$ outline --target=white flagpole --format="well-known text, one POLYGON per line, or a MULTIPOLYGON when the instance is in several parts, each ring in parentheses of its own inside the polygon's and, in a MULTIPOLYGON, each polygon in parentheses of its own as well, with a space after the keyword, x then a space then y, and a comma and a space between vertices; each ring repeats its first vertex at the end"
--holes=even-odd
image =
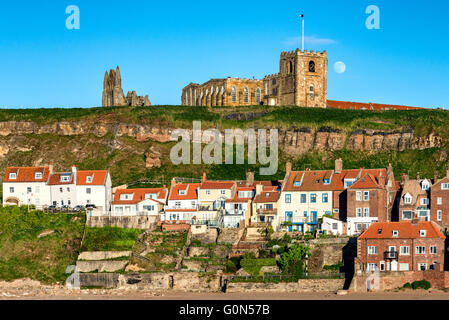
POLYGON ((304 33, 305 35, 304 28, 304 16, 302 13, 300 16, 302 19, 302 51, 304 51, 305 44, 304 33))

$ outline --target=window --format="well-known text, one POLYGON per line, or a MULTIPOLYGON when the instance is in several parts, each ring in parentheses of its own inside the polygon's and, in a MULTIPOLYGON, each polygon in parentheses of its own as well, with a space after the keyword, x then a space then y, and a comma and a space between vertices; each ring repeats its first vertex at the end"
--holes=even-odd
POLYGON ((177 208, 181 207, 181 202, 180 201, 176 201, 175 203, 175 207, 177 208))
POLYGON ((300 197, 300 203, 306 203, 307 201, 307 195, 305 194, 301 194, 300 197))
POLYGON ((426 250, 425 251, 425 246, 416 246, 415 251, 416 254, 425 254, 426 250))
POLYGON ((314 61, 310 61, 309 64, 309 72, 315 72, 315 63, 314 61))
POLYGON ((235 102, 233 103, 237 102, 237 91, 235 86, 233 86, 232 89, 232 102, 235 102))
POLYGON ((429 190, 430 186, 428 183, 429 182, 424 181, 421 186, 423 188, 421 189, 425 191, 429 190))
POLYGON ((225 190, 221 190, 221 194, 224 195, 225 195, 226 191, 225 190))
POLYGON ((409 255, 410 253, 410 247, 408 246, 401 246, 400 249, 400 254, 403 255, 409 255))
POLYGON ((64 192, 63 191, 63 188, 61 186, 59 189, 60 193, 64 192))
POLYGON ((369 191, 364 191, 363 196, 363 200, 365 201, 369 201, 369 191))
POLYGON ((133 194, 120 194, 120 200, 132 200, 133 198, 133 194))
POLYGON ((324 203, 328 203, 328 194, 327 193, 323 193, 322 196, 322 202, 324 203))
POLYGON ((195 201, 191 201, 191 205, 193 209, 194 207, 195 209, 196 203, 195 201))
POLYGON ((67 192, 70 192, 70 187, 67 187, 67 192))
POLYGON ((144 204, 143 209, 143 210, 148 211, 154 211, 154 205, 149 205, 145 206, 144 204))
POLYGON ((420 237, 425 237, 426 235, 426 230, 420 230, 420 237))
POLYGON ((186 190, 179 190, 178 193, 180 195, 185 195, 186 194, 186 190))
POLYGON ((399 235, 399 230, 393 230, 392 233, 392 237, 398 237, 399 235))
POLYGON ((428 198, 422 198, 421 201, 421 205, 428 205, 429 203, 429 202, 428 198))
POLYGON ((86 188, 86 194, 91 194, 91 188, 86 188))
POLYGON ((437 200, 437 204, 440 205, 442 204, 442 197, 438 197, 437 200))
POLYGON ((360 208, 356 208, 356 217, 361 217, 362 215, 362 209, 360 208))
POLYGON ((333 230, 337 230, 338 228, 338 223, 332 223, 332 228, 333 230))
POLYGON ((409 264, 407 263, 400 263, 399 266, 399 271, 409 271, 409 264))
POLYGON ((61 175, 60 177, 60 181, 63 182, 69 182, 70 180, 70 175, 61 175))
POLYGON ((427 270, 427 264, 425 263, 418 263, 418 269, 422 271, 423 271, 427 270))
POLYGON ((369 246, 368 249, 368 254, 373 255, 378 253, 377 247, 375 246, 369 246))
POLYGON ((326 185, 330 184, 330 179, 325 179, 324 178, 323 183, 326 185))
POLYGON ((301 182, 299 181, 295 181, 294 184, 295 187, 297 187, 301 186, 301 182))
POLYGON ((412 219, 412 215, 413 215, 412 211, 407 211, 409 210, 405 211, 406 210, 402 211, 402 219, 405 220, 410 220, 412 219))
POLYGON ((436 254, 437 252, 437 247, 435 246, 430 246, 429 251, 430 249, 430 254, 436 254))
POLYGON ((35 175, 35 179, 42 179, 43 177, 43 173, 41 172, 36 172, 35 175))
POLYGON ((344 179, 344 182, 345 188, 349 188, 355 181, 355 179, 344 179))
POLYGON ((309 89, 312 94, 314 91, 314 86, 312 85, 310 85, 309 89))
POLYGON ((449 183, 443 183, 441 187, 442 190, 449 190, 449 183))
POLYGON ((244 103, 248 103, 249 101, 249 91, 247 87, 244 87, 244 103))
POLYGON ((369 217, 369 208, 364 208, 363 211, 363 216, 365 217, 369 217))
POLYGON ((361 191, 357 191, 356 194, 356 201, 361 201, 362 199, 362 192, 361 191))
POLYGON ((412 197, 409 195, 405 195, 404 198, 404 203, 407 204, 411 204, 412 202, 412 197))
POLYGON ((15 180, 16 178, 17 180, 17 173, 10 173, 9 175, 9 179, 15 180))
POLYGON ((308 215, 308 213, 309 212, 305 211, 304 210, 303 215, 306 219, 308 215))
POLYGON ((86 179, 86 183, 92 183, 93 179, 93 176, 87 176, 86 179))
POLYGON ((373 271, 377 270, 377 264, 375 263, 368 263, 367 271, 373 271))
POLYGON ((256 103, 259 104, 260 104, 260 100, 261 92, 260 88, 257 88, 256 91, 256 103))
POLYGON ((310 202, 312 203, 316 203, 317 199, 317 195, 314 193, 313 192, 310 196, 310 202))
POLYGON ((437 213, 437 219, 438 221, 442 221, 442 210, 438 210, 437 213))
POLYGON ((32 187, 27 187, 27 193, 32 193, 32 187))
POLYGON ((291 203, 291 194, 286 194, 285 197, 285 203, 291 203))
POLYGON ((210 190, 206 190, 206 195, 210 195, 211 193, 211 191, 210 190))
POLYGON ((9 191, 10 189, 10 193, 14 193, 14 187, 10 187, 9 191))

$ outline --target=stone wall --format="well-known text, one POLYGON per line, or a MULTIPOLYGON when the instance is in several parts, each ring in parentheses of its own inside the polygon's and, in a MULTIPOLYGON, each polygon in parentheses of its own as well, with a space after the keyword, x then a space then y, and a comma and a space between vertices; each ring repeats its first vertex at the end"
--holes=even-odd
POLYGON ((120 216, 122 217, 114 216, 109 217, 107 216, 88 216, 86 222, 88 227, 115 227, 126 228, 145 229, 154 230, 157 225, 158 216, 120 216))
POLYGON ((80 283, 81 287, 98 287, 111 289, 109 288, 117 288, 119 280, 119 274, 113 273, 82 273, 78 276, 80 276, 80 283))
POLYGON ((349 290, 355 292, 368 292, 367 282, 370 281, 370 285, 371 291, 380 291, 391 290, 402 287, 405 283, 410 283, 417 281, 425 280, 431 283, 432 288, 438 288, 440 289, 449 287, 449 272, 428 270, 426 271, 418 271, 396 272, 383 272, 375 274, 369 274, 355 275, 351 283, 349 290))
POLYGON ((124 257, 130 257, 132 253, 131 251, 87 251, 79 254, 78 259, 79 260, 83 260, 87 261, 92 260, 107 260, 119 258, 124 257))
POLYGON ((115 272, 119 271, 124 270, 124 269, 128 263, 128 261, 117 260, 118 261, 110 260, 106 260, 104 261, 77 261, 76 266, 79 272, 84 273, 88 273, 97 271, 98 272, 115 272))
POLYGON ((297 282, 285 283, 228 283, 227 286, 226 292, 298 292, 335 292, 342 289, 344 284, 344 279, 302 279, 297 282))

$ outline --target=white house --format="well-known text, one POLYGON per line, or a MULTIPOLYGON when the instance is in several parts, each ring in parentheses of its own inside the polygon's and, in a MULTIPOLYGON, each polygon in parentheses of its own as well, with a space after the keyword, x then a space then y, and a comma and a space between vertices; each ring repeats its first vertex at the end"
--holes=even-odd
POLYGON ((3 205, 34 205, 38 208, 43 206, 47 206, 51 204, 50 188, 47 183, 50 175, 54 169, 51 163, 47 166, 31 167, 7 167, 3 180, 3 205))
POLYGON ((171 187, 167 202, 167 204, 164 208, 164 213, 161 217, 161 221, 169 220, 186 221, 190 221, 197 215, 198 209, 198 194, 197 192, 200 185, 199 183, 177 183, 173 178, 171 185, 171 187))
POLYGON ((118 189, 114 195, 114 200, 112 204, 112 210, 111 215, 116 216, 127 216, 150 215, 159 215, 162 211, 167 199, 168 190, 165 188, 152 188, 130 189, 118 189))
POLYGON ((85 206, 89 204, 94 204, 97 208, 96 212, 109 213, 112 201, 112 184, 110 175, 107 170, 75 170, 76 178, 76 196, 77 204, 85 206))
POLYGON ((51 196, 51 204, 60 207, 66 205, 70 207, 73 207, 77 205, 76 192, 76 168, 74 165, 72 168, 72 172, 52 173, 49 178, 48 184, 50 189, 51 196))
POLYGON ((337 236, 346 234, 345 223, 337 219, 324 216, 322 222, 321 229, 324 233, 324 231, 329 235, 333 235, 337 236))
POLYGON ((246 219, 248 222, 251 215, 251 208, 252 200, 255 194, 255 187, 237 187, 234 195, 231 199, 227 199, 225 203, 225 213, 222 217, 222 224, 224 228, 238 228, 246 219))

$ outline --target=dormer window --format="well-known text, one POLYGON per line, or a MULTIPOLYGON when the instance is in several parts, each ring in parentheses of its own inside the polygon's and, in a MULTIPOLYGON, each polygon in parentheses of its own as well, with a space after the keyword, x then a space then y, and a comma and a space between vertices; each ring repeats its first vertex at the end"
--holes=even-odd
POLYGON ((266 193, 266 194, 267 199, 270 195, 269 193, 266 193))
POLYGON ((428 191, 430 189, 430 185, 427 181, 426 179, 425 181, 423 181, 421 186, 423 191, 428 191))
POLYGON ((330 184, 330 179, 325 179, 324 178, 323 183, 326 185, 330 184))
POLYGON ((344 182, 345 188, 349 188, 355 181, 357 179, 344 179, 344 182))
POLYGON ((295 181, 294 184, 295 187, 297 187, 301 186, 301 181, 295 181))
POLYGON ((69 182, 70 180, 70 175, 61 175, 60 178, 60 182, 69 182))
POLYGON ((153 194, 148 194, 148 193, 144 195, 144 198, 147 199, 153 199, 153 194))
POLYGON ((392 235, 394 237, 398 237, 399 235, 399 230, 393 230, 392 235))
POLYGON ((426 237, 426 230, 420 230, 420 237, 426 237))
POLYGON ((382 234, 382 229, 378 229, 377 234, 380 234, 378 235, 382 234))
POLYGON ((87 176, 86 179, 86 183, 92 183, 93 181, 93 176, 87 176))
POLYGON ((42 179, 43 177, 43 173, 41 172, 35 172, 35 179, 42 179))
POLYGON ((404 203, 407 204, 411 204, 412 202, 412 197, 408 194, 404 196, 404 203))
POLYGON ((133 194, 121 194, 120 196, 120 200, 132 200, 133 198, 133 194))
POLYGON ((10 173, 9 175, 9 179, 15 180, 16 178, 17 180, 17 173, 10 173))
POLYGON ((178 193, 180 195, 186 195, 186 190, 179 190, 178 193))

